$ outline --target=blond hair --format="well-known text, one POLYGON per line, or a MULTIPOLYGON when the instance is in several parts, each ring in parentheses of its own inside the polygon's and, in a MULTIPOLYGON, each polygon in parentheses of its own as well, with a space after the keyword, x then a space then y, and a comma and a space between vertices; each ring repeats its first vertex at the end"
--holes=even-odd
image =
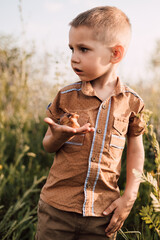
POLYGON ((119 9, 115 7, 107 6, 103 6, 99 7, 96 7, 81 13, 70 22, 70 26, 76 28, 80 26, 85 26, 93 29, 94 31, 94 36, 99 40, 104 41, 107 45, 112 46, 120 44, 127 48, 130 41, 131 33, 131 25, 129 19, 124 12, 123 12, 119 9))

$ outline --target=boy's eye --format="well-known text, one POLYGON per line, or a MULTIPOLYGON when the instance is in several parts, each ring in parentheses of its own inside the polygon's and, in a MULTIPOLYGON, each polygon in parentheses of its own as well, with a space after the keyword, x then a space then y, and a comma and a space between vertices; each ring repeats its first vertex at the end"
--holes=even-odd
POLYGON ((85 53, 86 51, 87 53, 88 49, 83 47, 82 48, 81 46, 80 51, 85 53))
POLYGON ((74 49, 73 48, 69 46, 70 49, 73 53, 74 49))

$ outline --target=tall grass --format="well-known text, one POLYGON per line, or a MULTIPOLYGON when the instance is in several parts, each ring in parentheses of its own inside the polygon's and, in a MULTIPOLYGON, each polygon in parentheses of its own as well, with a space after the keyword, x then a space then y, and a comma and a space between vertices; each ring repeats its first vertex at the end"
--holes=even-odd
MULTIPOLYGON (((12 38, 1 36, 0 39, 0 239, 8 240, 33 240, 35 234, 37 217, 36 213, 40 190, 45 182, 46 177, 54 158, 54 154, 48 154, 43 150, 42 141, 44 135, 47 127, 43 121, 46 107, 52 100, 59 86, 45 81, 46 79, 42 65, 38 65, 36 59, 36 50, 31 48, 29 52, 22 52, 20 48, 15 45, 12 38)), ((143 221, 139 213, 142 206, 149 205, 151 201, 150 197, 151 187, 146 185, 140 187, 140 191, 138 197, 130 215, 124 225, 123 230, 124 234, 126 233, 128 239, 158 240, 154 230, 149 228, 143 221)), ((146 171, 153 173, 156 169, 154 159, 154 153, 151 144, 145 135, 144 138, 145 150, 146 154, 145 167, 146 171)), ((122 162, 122 172, 119 184, 122 191, 125 186, 125 150, 122 162)), ((61 75, 57 73, 52 77, 56 80, 61 75)), ((118 235, 118 239, 124 239, 123 233, 118 235)), ((154 115, 159 119, 159 113, 155 110, 154 115)), ((45 68, 49 67, 45 64, 45 68)), ((157 127, 155 130, 158 133, 157 127)))
POLYGON ((31 84, 29 80, 29 74, 31 70, 29 67, 29 63, 32 59, 34 53, 26 54, 22 59, 20 48, 13 46, 12 41, 10 43, 10 38, 1 37, 0 60, 0 239, 34 239, 37 218, 36 213, 38 199, 40 190, 43 185, 50 166, 53 160, 53 156, 45 153, 42 147, 42 140, 47 127, 43 122, 43 117, 45 113, 45 109, 47 105, 51 91, 47 84, 44 83, 42 89, 36 87, 38 83, 39 87, 42 85, 42 80, 36 79, 36 75, 32 73, 32 78, 35 82, 31 84), (44 94, 45 89, 47 94, 44 94))

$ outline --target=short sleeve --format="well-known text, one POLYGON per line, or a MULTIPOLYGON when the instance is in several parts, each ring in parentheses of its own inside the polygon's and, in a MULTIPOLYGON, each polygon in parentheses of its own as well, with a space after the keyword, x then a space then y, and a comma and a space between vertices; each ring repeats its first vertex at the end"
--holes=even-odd
POLYGON ((47 107, 46 113, 47 117, 51 118, 52 119, 53 119, 57 124, 60 118, 64 112, 60 109, 60 93, 59 91, 52 103, 50 103, 47 107))
POLYGON ((129 121, 128 133, 127 135, 132 137, 133 136, 138 136, 144 133, 145 132, 145 128, 146 124, 143 117, 143 111, 142 111, 144 108, 144 103, 141 101, 139 108, 137 113, 133 112, 132 113, 130 118, 129 121))

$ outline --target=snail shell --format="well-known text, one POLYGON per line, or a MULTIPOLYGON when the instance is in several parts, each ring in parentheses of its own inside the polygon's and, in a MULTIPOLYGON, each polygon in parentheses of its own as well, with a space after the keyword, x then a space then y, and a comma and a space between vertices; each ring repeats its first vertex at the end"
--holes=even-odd
POLYGON ((79 128, 80 126, 78 122, 79 115, 76 113, 72 113, 66 112, 60 119, 60 123, 61 125, 65 125, 69 126, 73 128, 79 128))

